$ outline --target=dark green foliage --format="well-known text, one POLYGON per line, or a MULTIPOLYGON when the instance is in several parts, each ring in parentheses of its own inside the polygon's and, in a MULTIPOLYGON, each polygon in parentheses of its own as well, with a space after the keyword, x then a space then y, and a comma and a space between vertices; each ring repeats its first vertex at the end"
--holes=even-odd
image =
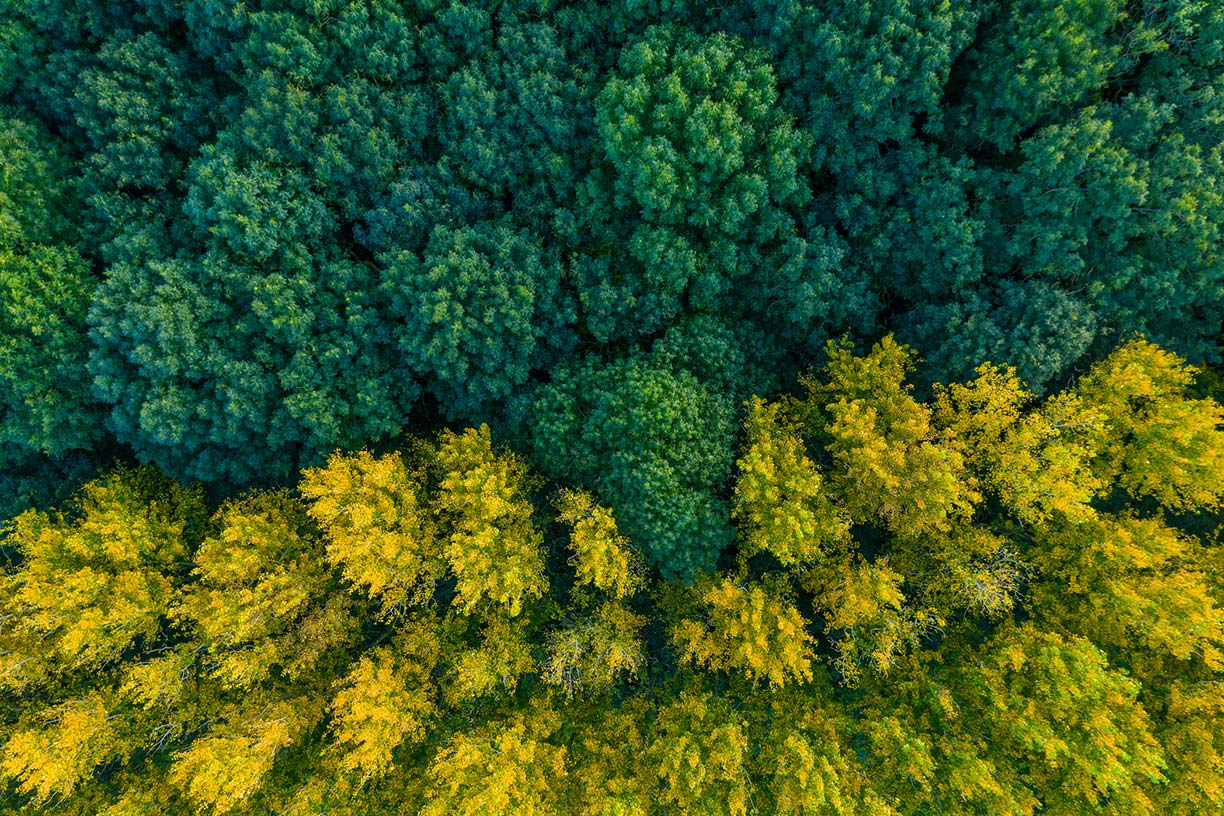
POLYGON ((889 0, 867 3, 849 0, 808 3, 791 0, 759 0, 725 6, 721 13, 735 30, 763 43, 773 53, 785 103, 812 140, 812 170, 833 172, 841 179, 868 163, 874 163, 889 144, 910 142, 919 130, 938 134, 941 127, 940 107, 954 60, 972 42, 979 15, 975 4, 962 0, 934 3, 911 0, 889 0))
POLYGON ((1082 357, 1094 341, 1099 321, 1089 305, 1042 280, 1004 280, 992 286, 985 286, 950 302, 922 303, 896 319, 898 335, 915 348, 927 349, 924 369, 940 377, 961 380, 971 379, 974 367, 970 360, 1009 359, 1024 381, 1030 383, 1048 383, 1082 357))
MULTIPOLYGON (((649 555, 654 564, 667 576, 686 576, 712 568, 720 551, 730 542, 729 516, 719 494, 731 473, 734 437, 734 405, 720 388, 741 374, 716 370, 702 379, 682 366, 687 349, 671 347, 649 355, 638 354, 609 364, 593 357, 558 370, 536 400, 531 421, 533 452, 544 472, 594 488, 603 501, 611 505, 623 530, 649 555)), ((693 359, 698 374, 731 361, 693 359)))
POLYGON ((725 308, 732 289, 777 264, 806 264, 805 246, 794 238, 795 226, 786 209, 803 204, 810 194, 797 174, 807 143, 778 103, 774 75, 762 54, 723 34, 701 37, 677 27, 655 26, 622 52, 618 68, 597 97, 595 118, 605 162, 595 168, 583 187, 595 251, 576 261, 575 271, 590 332, 601 340, 650 332, 666 326, 684 311, 725 308), (764 245, 781 241, 786 259, 771 256, 764 245))
POLYGON ((302 463, 316 461, 322 452, 390 434, 401 426, 419 390, 408 371, 397 368, 390 334, 378 302, 377 273, 367 265, 342 258, 289 256, 256 267, 224 252, 214 250, 198 261, 176 259, 116 265, 98 293, 91 314, 96 345, 90 366, 99 396, 113 405, 112 424, 117 436, 144 456, 194 478, 249 480, 282 478, 302 463))
MULTIPOLYGON (((648 368, 695 380, 732 415, 744 397, 785 387, 831 335, 867 342, 890 330, 919 348, 925 382, 966 376, 981 357, 1012 365, 1040 393, 1136 331, 1200 363, 1217 360, 1224 292, 1220 69, 1224 66, 1224 11, 1204 0, 973 2, 747 0, 709 5, 680 0, 495 0, 349 3, 338 0, 14 0, 0 23, 0 95, 14 124, 6 154, 3 232, 26 231, 4 262, 4 440, 34 456, 122 444, 175 474, 228 484, 284 478, 336 447, 383 441, 417 420, 487 421, 513 440, 535 436, 537 393, 583 371, 648 368)), ((699 489, 714 497, 722 476, 710 476, 699 489)))
POLYGON ((562 268, 554 254, 545 255, 537 238, 525 231, 516 231, 504 223, 483 222, 456 230, 437 226, 422 257, 408 251, 383 258, 382 287, 389 301, 390 314, 403 321, 393 335, 404 364, 427 381, 449 418, 475 419, 497 414, 497 408, 524 386, 533 369, 541 369, 574 344, 564 330, 573 317, 573 308, 561 299, 562 268))
POLYGON ((5 467, 34 453, 58 457, 72 450, 87 450, 100 438, 102 411, 92 398, 85 366, 89 349, 85 319, 96 280, 73 244, 72 213, 77 204, 67 188, 69 167, 57 150, 47 148, 51 140, 46 133, 15 119, 0 119, 0 444, 14 452, 15 460, 5 456, 5 467))
POLYGON ((1037 125, 1047 123, 1069 108, 1073 108, 1104 85, 1122 56, 1123 43, 1118 30, 1125 17, 1125 3, 1118 0, 1040 0, 1021 4, 999 3, 987 16, 980 42, 965 55, 965 71, 968 78, 961 109, 952 111, 952 121, 963 120, 973 138, 988 142, 1004 151, 1012 147, 1017 137, 1037 125))

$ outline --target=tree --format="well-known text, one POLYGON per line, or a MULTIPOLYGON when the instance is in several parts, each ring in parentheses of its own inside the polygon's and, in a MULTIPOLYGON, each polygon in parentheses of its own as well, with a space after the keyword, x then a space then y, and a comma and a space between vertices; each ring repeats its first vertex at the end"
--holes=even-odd
POLYGON ((758 809, 784 816, 814 813, 836 816, 893 816, 899 812, 881 795, 854 756, 855 752, 850 742, 850 724, 828 697, 831 690, 819 682, 801 687, 752 695, 761 699, 761 711, 754 711, 749 724, 757 730, 753 743, 760 748, 752 766, 761 780, 768 780, 753 792, 758 809))
POLYGON ((19 780, 19 791, 34 794, 38 802, 45 802, 55 796, 70 796, 81 782, 118 750, 116 735, 109 722, 107 701, 96 693, 83 698, 70 700, 40 713, 37 723, 27 722, 8 739, 0 767, 6 775, 19 780))
POLYGON ((197 807, 225 813, 235 810, 257 791, 271 772, 277 754, 294 743, 318 718, 310 705, 301 700, 288 700, 243 712, 207 736, 192 743, 188 749, 176 755, 170 774, 172 780, 184 790, 197 807))
POLYGON ((760 585, 743 586, 727 579, 707 581, 696 589, 706 616, 700 620, 683 619, 674 626, 671 637, 683 661, 718 671, 742 672, 753 681, 766 680, 771 687, 781 687, 793 682, 801 682, 812 678, 812 638, 807 631, 807 621, 794 605, 775 589, 760 585))
POLYGON ((320 542, 308 531, 305 508, 285 492, 264 492, 224 506, 217 515, 218 534, 205 540, 195 554, 197 582, 185 591, 175 610, 176 617, 194 624, 214 658, 210 670, 225 686, 239 689, 257 687, 278 669, 289 677, 307 675, 325 650, 350 644, 355 623, 342 598, 329 599, 335 581, 322 559, 320 542))
POLYGON ((1090 3, 1069 3, 1062 0, 1045 0, 1037 5, 997 9, 979 46, 968 51, 966 67, 968 79, 961 116, 967 119, 973 135, 1006 151, 1020 134, 1043 121, 1062 106, 1073 106, 1104 85, 1120 56, 1123 46, 1111 32, 1125 17, 1125 7, 1114 0, 1096 0, 1090 3))
POLYGON ((556 714, 542 707, 526 714, 517 714, 472 734, 457 734, 433 759, 430 766, 431 796, 422 810, 422 816, 441 816, 445 814, 503 816, 518 814, 525 816, 545 816, 558 813, 559 795, 566 771, 566 750, 547 741, 559 725, 556 714))
POLYGON ((547 640, 548 658, 542 669, 541 679, 546 683, 561 688, 567 696, 607 693, 623 679, 634 681, 639 680, 647 665, 646 651, 641 631, 647 621, 644 617, 633 613, 622 604, 605 602, 586 615, 566 624, 550 633, 547 640))
POLYGON ((601 247, 582 258, 576 268, 588 328, 596 338, 631 337, 663 327, 689 308, 712 309, 725 301, 736 279, 750 276, 753 247, 794 234, 794 223, 785 208, 804 203, 809 193, 796 174, 807 143, 777 102, 774 74, 762 56, 737 39, 720 34, 702 37, 675 26, 653 26, 621 52, 619 67, 595 100, 595 116, 605 162, 594 168, 583 189, 587 217, 601 247))
POLYGON ((300 466, 317 464, 323 451, 355 446, 398 429, 419 391, 414 379, 393 374, 388 328, 381 318, 373 269, 331 253, 285 253, 258 265, 220 250, 188 258, 142 257, 141 261, 116 264, 96 294, 90 314, 94 342, 90 365, 100 397, 112 405, 110 422, 118 437, 144 456, 177 475, 238 483, 286 477, 300 466))
POLYGON ((72 188, 75 170, 58 141, 38 127, 18 119, 0 116, 0 271, 0 466, 9 473, 28 472, 14 487, 60 499, 64 489, 53 485, 58 470, 73 471, 72 459, 91 449, 102 440, 103 411, 93 398, 85 368, 89 351, 86 318, 96 278, 74 243, 78 237, 70 214, 80 206, 72 188), (50 471, 51 479, 40 479, 39 471, 50 471))
POLYGON ((1088 403, 1098 406, 1110 427, 1109 444, 1102 453, 1104 473, 1137 498, 1150 495, 1173 510, 1210 510, 1219 506, 1224 486, 1224 410, 1211 400, 1189 398, 1187 392, 1198 370, 1185 364, 1185 360, 1140 338, 1121 346, 1091 370, 1076 389, 1088 403))
POLYGON ((1063 392, 1050 398, 1038 409, 1027 414, 996 449, 987 482, 1022 522, 1035 523, 1057 518, 1073 523, 1096 514, 1090 501, 1104 489, 1105 483, 1094 471, 1092 464, 1101 444, 1102 420, 1100 413, 1072 392, 1063 392))
POLYGON ((555 373, 552 382, 540 391, 534 404, 533 453, 546 474, 565 475, 590 488, 615 511, 618 524, 666 576, 691 575, 711 567, 717 555, 730 541, 729 523, 715 493, 729 476, 733 460, 731 407, 687 370, 677 370, 648 355, 636 355, 603 366, 596 358, 555 373))
POLYGON ((559 520, 571 527, 570 547, 573 552, 571 562, 575 567, 577 584, 591 586, 608 594, 612 599, 620 600, 632 595, 644 582, 643 570, 627 539, 619 533, 612 511, 595 503, 593 497, 585 491, 568 490, 561 492, 558 503, 559 520))
POLYGON ((852 687, 858 685, 867 672, 885 675, 901 664, 917 649, 921 638, 939 627, 942 621, 926 610, 912 608, 902 588, 903 576, 890 567, 886 558, 870 563, 859 560, 849 563, 829 564, 808 573, 803 580, 825 613, 827 628, 832 636, 834 653, 831 662, 843 683, 852 687))
POLYGON ((543 250, 537 237, 502 222, 483 222, 453 230, 441 225, 435 228, 423 255, 402 252, 384 258, 381 286, 387 294, 391 314, 404 321, 395 333, 397 346, 407 364, 430 386, 451 418, 483 417, 522 387, 534 370, 545 367, 558 351, 566 351, 565 327, 575 318, 561 291, 562 268, 556 256, 543 250))
POLYGON ((1087 637, 1098 646, 1117 654, 1125 653, 1139 676, 1145 675, 1145 653, 1171 657, 1181 661, 1200 660, 1214 671, 1224 668, 1224 617, 1207 576, 1200 570, 1199 543, 1156 519, 1102 516, 1079 524, 1039 530, 1037 546, 1030 549, 1032 559, 1044 578, 1032 589, 1032 605, 1047 625, 1087 637))
POLYGON ((837 466, 832 475, 848 509, 855 520, 876 520, 901 537, 925 535, 948 529, 955 520, 969 516, 978 497, 964 471, 964 461, 957 451, 940 443, 931 424, 931 410, 914 399, 904 381, 912 353, 889 336, 875 345, 867 356, 855 358, 847 341, 828 345, 827 384, 811 378, 805 380, 809 404, 817 411, 829 440, 827 449, 837 466))
POLYGON ((769 552, 786 568, 814 561, 846 544, 849 538, 849 522, 844 513, 827 495, 819 469, 807 456, 797 423, 785 413, 786 403, 767 403, 757 396, 747 403, 745 454, 737 462, 739 475, 735 485, 732 515, 740 523, 744 533, 745 555, 751 556, 761 552, 769 552))
POLYGON ((439 659, 441 646, 432 619, 427 618, 420 624, 397 631, 393 644, 365 653, 344 679, 330 706, 334 718, 335 744, 342 771, 359 772, 362 781, 385 774, 391 769, 395 750, 404 743, 423 742, 437 710, 434 700, 437 690, 430 677, 439 659))
POLYGON ((381 603, 383 614, 392 615, 405 605, 427 602, 447 569, 434 512, 424 497, 423 474, 410 469, 398 451, 376 458, 366 450, 353 455, 333 454, 324 467, 305 470, 298 489, 308 502, 309 514, 325 531, 328 560, 337 565, 348 582, 365 588, 381 603))
POLYGON ((5 543, 21 554, 21 565, 4 576, 2 586, 9 641, 0 678, 13 689, 46 682, 63 670, 96 668, 119 661, 134 643, 156 644, 182 575, 181 568, 202 522, 202 497, 198 491, 181 488, 150 469, 117 471, 83 487, 72 515, 28 510, 7 525, 5 543))
POLYGON ((464 611, 471 612, 487 599, 513 617, 519 614, 527 603, 545 594, 549 585, 544 573, 541 535, 531 520, 532 508, 527 495, 528 479, 524 464, 512 454, 494 453, 488 427, 483 425, 478 429, 469 429, 458 435, 445 430, 438 444, 436 466, 441 474, 437 502, 450 528, 443 551, 457 580, 457 602, 464 611))
POLYGON ((744 766, 749 750, 747 734, 739 717, 722 702, 707 694, 686 691, 659 710, 653 729, 653 737, 647 749, 660 785, 659 796, 666 803, 687 816, 748 813, 749 789, 744 766))
POLYGON ((983 650, 979 666, 960 669, 957 683, 965 696, 967 713, 979 719, 998 758, 1011 764, 1048 813, 1108 812, 1122 806, 1135 813, 1155 813, 1146 788, 1162 781, 1166 760, 1154 737, 1149 716, 1138 702, 1140 684, 1109 666, 1104 654, 1087 640, 1047 633, 1025 624, 1000 631, 983 650))
POLYGON ((447 700, 454 706, 489 696, 514 694, 524 675, 538 670, 532 642, 528 640, 524 615, 509 618, 504 614, 495 614, 479 622, 479 637, 473 646, 458 650, 454 656, 449 685, 445 689, 447 700))

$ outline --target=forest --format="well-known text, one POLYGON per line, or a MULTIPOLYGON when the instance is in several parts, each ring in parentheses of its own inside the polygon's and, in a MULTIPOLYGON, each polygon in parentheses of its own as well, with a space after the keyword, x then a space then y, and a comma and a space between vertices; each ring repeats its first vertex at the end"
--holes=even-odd
POLYGON ((1224 4, 1203 0, 2 0, 0 33, 0 813, 76 816, 1196 816, 1224 811, 1224 4))

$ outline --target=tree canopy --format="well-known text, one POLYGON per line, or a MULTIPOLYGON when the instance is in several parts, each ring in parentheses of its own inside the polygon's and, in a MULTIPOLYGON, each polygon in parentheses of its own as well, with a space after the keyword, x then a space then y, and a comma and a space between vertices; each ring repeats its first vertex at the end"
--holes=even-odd
POLYGON ((364 0, 8 0, 0 12, 0 689, 0 811, 92 816, 537 814, 541 816, 1204 814, 1224 808, 1224 4, 1203 0, 364 0))

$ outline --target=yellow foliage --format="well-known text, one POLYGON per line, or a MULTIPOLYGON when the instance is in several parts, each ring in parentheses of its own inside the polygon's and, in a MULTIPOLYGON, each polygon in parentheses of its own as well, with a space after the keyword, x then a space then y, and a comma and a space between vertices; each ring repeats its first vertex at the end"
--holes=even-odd
POLYGON ((576 723, 576 738, 571 748, 574 767, 570 775, 572 786, 571 796, 581 816, 652 816, 656 811, 658 781, 648 756, 643 723, 654 705, 640 697, 631 697, 614 707, 595 709, 586 722, 576 723))
POLYGON ((117 736, 110 722, 106 702, 98 693, 92 693, 84 697, 69 701, 40 713, 37 725, 23 724, 9 737, 0 766, 6 776, 18 780, 18 791, 34 794, 39 801, 45 801, 54 796, 68 796, 97 766, 117 753, 117 736))
POLYGON ((893 533, 908 538, 947 530, 955 520, 970 517, 978 497, 967 474, 961 452, 941 443, 931 421, 931 409, 915 400, 904 380, 910 364, 910 350, 887 336, 865 357, 855 357, 848 342, 829 342, 828 384, 805 379, 811 404, 825 420, 824 432, 830 437, 827 449, 839 467, 832 475, 846 505, 856 519, 878 520, 893 533))
POLYGON ((1032 397, 1011 367, 999 368, 989 363, 984 363, 976 369, 977 377, 967 384, 935 385, 935 400, 933 404, 933 421, 946 443, 960 450, 970 465, 980 474, 998 466, 997 451, 1002 440, 1020 421, 1023 409, 1032 397))
POLYGON ((1177 510, 1217 508, 1224 494, 1224 408, 1210 399, 1188 399, 1185 394, 1197 371, 1176 355, 1139 338, 1120 347, 1090 371, 1077 387, 1082 398, 1099 410, 1109 425, 1108 442, 1101 467, 1107 477, 1119 479, 1122 486, 1135 496, 1153 496, 1163 504, 1177 510))
POLYGON ((744 528, 745 554, 750 556, 760 552, 770 552, 785 566, 793 566, 814 560, 832 547, 844 544, 849 540, 849 521, 827 496, 817 466, 807 457, 799 430, 784 419, 781 403, 770 404, 755 396, 746 403, 748 415, 745 421, 747 450, 737 463, 739 474, 733 497, 732 515, 744 528))
POLYGON ((218 513, 219 535, 205 540, 195 555, 198 584, 189 591, 180 610, 194 619, 208 640, 220 647, 258 640, 283 629, 286 621, 294 620, 318 594, 328 575, 320 568, 318 548, 302 532, 304 512, 286 493, 263 493, 226 506, 218 513))
POLYGON ((470 613, 485 599, 502 606, 512 616, 520 613, 525 602, 541 597, 548 587, 544 572, 542 537, 531 521, 532 507, 527 495, 527 469, 513 454, 498 455, 493 452, 488 426, 483 425, 478 429, 469 429, 458 435, 444 431, 438 447, 437 462, 442 474, 437 502, 449 518, 451 529, 445 545, 445 555, 457 580, 456 603, 470 613))
POLYGON ((1137 700, 1141 684, 1111 667, 1104 653, 1082 637, 1065 637, 1025 625, 1000 629, 975 659, 967 660, 957 679, 967 710, 1000 764, 1010 763, 1039 796, 1045 813, 1074 814, 1112 810, 1144 816, 1157 812, 1146 790, 1164 781, 1165 756, 1153 734, 1151 718, 1137 700))
POLYGON ((1170 691, 1163 724, 1158 736, 1168 755, 1168 784, 1156 790, 1158 812, 1164 816, 1196 816, 1207 813, 1224 812, 1224 684, 1215 679, 1208 681, 1175 681, 1170 691))
POLYGON ((1101 449, 1104 420, 1101 413, 1074 394, 1065 392, 1052 397, 1038 410, 1027 415, 1007 434, 999 445, 986 479, 994 487, 1005 504, 1025 523, 1036 524, 1059 518, 1073 524, 1092 518, 1096 514, 1089 502, 1107 487, 1107 483, 1093 470, 1092 461, 1101 449))
POLYGON ((495 723, 472 732, 457 734, 434 758, 429 770, 431 793, 419 816, 560 816, 558 800, 566 775, 566 749, 546 742, 560 723, 552 711, 536 711, 528 714, 515 714, 502 723, 495 723))
POLYGON ((1011 613, 1020 594, 1022 582, 1029 570, 1010 541, 982 527, 961 523, 948 532, 901 542, 890 549, 889 562, 897 571, 908 576, 918 584, 917 593, 922 605, 942 617, 961 611, 997 620, 1011 613))
POLYGON ((278 752, 291 745, 313 724, 313 704, 304 700, 288 700, 269 705, 248 717, 237 715, 216 733, 197 740, 186 750, 176 755, 170 774, 172 781, 184 790, 199 807, 219 813, 231 811, 240 805, 260 787, 271 770, 278 752))
POLYGON ((453 704, 493 693, 499 687, 506 691, 512 691, 523 674, 535 670, 536 666, 531 647, 521 623, 498 616, 488 620, 483 629, 481 646, 461 652, 456 660, 453 680, 447 691, 447 699, 453 704))
POLYGON ((749 804, 749 781, 745 769, 749 751, 749 740, 742 721, 722 703, 707 695, 685 692, 677 699, 660 709, 655 725, 655 735, 647 751, 662 785, 661 799, 679 814, 746 816, 749 804))
POLYGON ((46 678, 48 660, 59 659, 71 667, 95 666, 115 659, 137 638, 153 638, 171 602, 174 585, 170 574, 186 556, 185 529, 202 507, 198 491, 186 491, 149 469, 118 472, 84 486, 78 496, 79 512, 75 518, 29 510, 10 522, 5 531, 6 545, 19 549, 24 559, 20 569, 0 579, 0 594, 8 617, 6 653, 0 664, 0 681, 17 688, 46 678))
POLYGON ((575 566, 578 585, 591 585, 618 599, 632 595, 643 583, 643 568, 630 549, 628 540, 619 533, 611 510, 596 504, 592 496, 584 491, 567 490, 562 492, 558 503, 560 520, 572 528, 570 543, 574 554, 570 562, 575 566))
POLYGON ((191 672, 194 658, 189 649, 177 649, 167 654, 130 666, 125 672, 120 688, 121 694, 128 700, 146 709, 162 708, 174 705, 183 695, 185 683, 191 672))
POLYGON ((708 614, 704 621, 683 620, 672 630, 672 638, 680 651, 682 660, 707 667, 716 671, 741 671, 753 681, 763 680, 776 688, 812 677, 812 639, 806 630, 807 622, 791 603, 760 585, 741 586, 726 578, 710 581, 697 589, 708 614))
POLYGON ((897 812, 872 788, 835 718, 836 710, 816 694, 805 689, 801 694, 772 695, 768 715, 763 713, 754 719, 768 720, 769 728, 759 741, 761 753, 755 761, 770 783, 765 787, 773 807, 760 810, 783 816, 806 816, 810 814, 828 814, 832 816, 899 816, 897 812))
MULTIPOLYGON (((327 596, 332 579, 322 560, 321 546, 304 531, 307 521, 304 509, 285 492, 264 492, 224 506, 217 514, 219 534, 205 541, 195 555, 198 583, 188 588, 174 611, 178 617, 193 620, 218 661, 213 671, 231 686, 248 686, 265 678, 276 664, 307 665, 318 653, 344 637, 322 638, 320 643, 309 643, 296 635, 297 625, 317 619, 316 601, 327 596)), ((331 616, 340 620, 314 624, 325 633, 339 635, 345 620, 342 608, 332 606, 331 616)))
POLYGON ((805 579, 821 607, 826 610, 827 626, 834 639, 835 656, 832 663, 846 685, 856 686, 866 668, 885 675, 903 658, 916 648, 920 637, 941 625, 942 621, 925 611, 909 609, 901 586, 903 577, 890 568, 886 557, 871 563, 863 561, 810 573, 805 579))
POLYGON ((386 773, 391 766, 394 750, 403 743, 424 741, 429 723, 437 712, 434 700, 436 689, 431 680, 431 673, 439 657, 440 645, 430 621, 397 632, 395 645, 381 647, 363 656, 344 679, 331 704, 337 748, 341 753, 339 765, 344 771, 358 771, 363 781, 386 773))
POLYGON ((339 566, 346 580, 365 588, 381 602, 384 613, 391 613, 406 604, 426 602, 446 569, 437 529, 428 508, 423 506, 420 475, 410 471, 398 452, 376 457, 365 451, 351 455, 333 454, 325 467, 305 470, 299 490, 309 502, 309 512, 326 533, 328 559, 339 566))
POLYGON ((544 682, 562 688, 568 698, 579 693, 608 691, 624 676, 635 681, 646 660, 641 634, 646 619, 632 613, 620 604, 609 602, 603 604, 591 615, 550 634, 548 640, 549 657, 542 676, 544 682))
POLYGON ((1033 556, 1044 577, 1032 590, 1034 611, 1064 630, 1086 635, 1099 645, 1137 652, 1139 647, 1182 660, 1198 657, 1212 670, 1224 670, 1224 613, 1217 604, 1208 578, 1194 566, 1200 547, 1196 541, 1155 519, 1101 516, 1079 526, 1042 529, 1033 556))

